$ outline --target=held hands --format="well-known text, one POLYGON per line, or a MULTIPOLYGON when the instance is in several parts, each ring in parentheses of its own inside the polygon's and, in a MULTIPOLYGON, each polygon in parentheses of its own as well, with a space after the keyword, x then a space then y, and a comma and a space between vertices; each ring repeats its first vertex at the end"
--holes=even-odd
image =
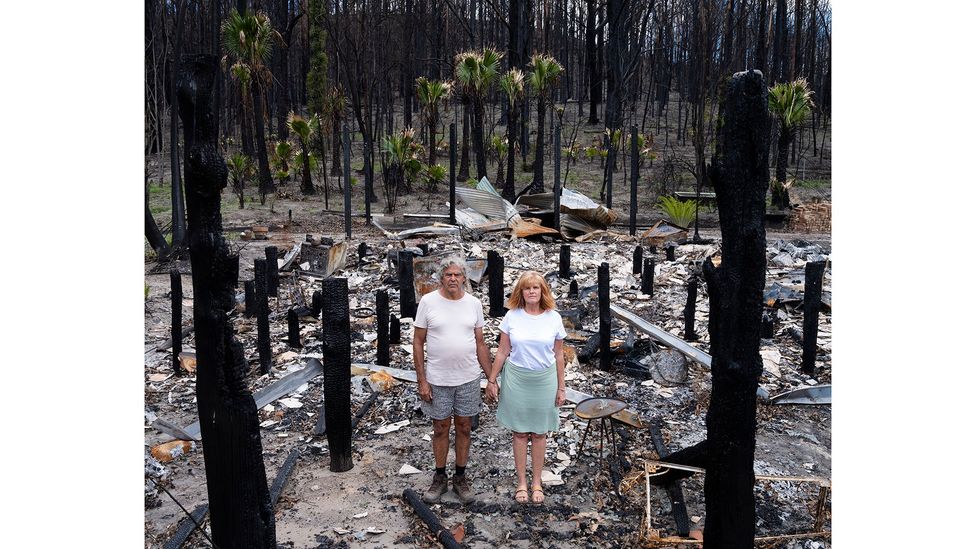
POLYGON ((418 383, 418 392, 420 399, 428 403, 432 402, 432 390, 430 384, 425 380, 420 380, 418 383))
POLYGON ((565 393, 566 393, 565 388, 558 388, 556 394, 555 403, 556 407, 562 406, 566 402, 565 393))
POLYGON ((497 402, 499 394, 499 389, 497 381, 493 382, 489 381, 486 387, 486 395, 489 401, 493 402, 497 402))

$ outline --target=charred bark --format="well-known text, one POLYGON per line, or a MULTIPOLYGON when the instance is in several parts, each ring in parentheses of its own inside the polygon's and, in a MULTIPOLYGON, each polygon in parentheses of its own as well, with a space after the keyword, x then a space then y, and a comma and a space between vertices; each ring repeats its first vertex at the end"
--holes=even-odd
POLYGON ((294 348, 302 348, 300 332, 299 316, 295 309, 289 309, 287 316, 288 326, 288 337, 289 347, 294 348))
POLYGON ((170 271, 171 295, 171 310, 172 314, 171 323, 171 335, 173 352, 172 357, 172 364, 174 373, 180 376, 181 372, 179 360, 179 356, 182 351, 182 304, 183 298, 181 274, 178 270, 174 269, 170 271))
POLYGON ((412 318, 415 316, 417 305, 414 283, 413 253, 408 251, 399 251, 398 256, 397 269, 399 282, 400 304, 400 316, 406 318, 412 318))
POLYGON ((768 161, 769 120, 766 86, 762 74, 757 71, 735 73, 726 84, 720 105, 719 118, 722 122, 718 132, 710 179, 714 183, 722 237, 722 263, 717 269, 710 259, 704 262, 703 272, 708 288, 710 311, 709 325, 713 386, 706 419, 708 452, 705 483, 706 513, 709 518, 704 529, 704 547, 752 548, 755 533, 754 460, 756 421, 756 393, 762 368, 759 352, 762 302, 766 263, 765 212, 765 192, 769 174, 768 161))
POLYGON ((329 278, 323 280, 323 384, 324 412, 330 457, 330 472, 342 472, 350 470, 353 466, 352 456, 351 379, 350 373, 351 361, 350 331, 348 287, 346 278, 329 278))
POLYGON ((256 258, 254 262, 254 279, 257 323, 257 343, 259 355, 259 364, 261 373, 264 374, 271 370, 271 351, 268 296, 267 287, 267 264, 266 259, 256 258))
POLYGON ((653 296, 654 273, 655 267, 655 257, 648 257, 644 259, 643 269, 641 272, 641 290, 643 294, 653 296))
POLYGON ((570 275, 570 244, 563 244, 560 246, 559 261, 559 278, 564 279, 569 279, 570 275))
POLYGON ((608 262, 603 262, 598 269, 598 296, 599 318, 600 356, 600 369, 604 371, 609 371, 611 364, 610 334, 611 326, 609 281, 610 283, 609 268, 608 262))
POLYGON ((489 279, 489 316, 498 318, 505 315, 506 311, 504 304, 504 280, 503 276, 504 268, 504 258, 497 252, 492 250, 488 252, 487 268, 489 279))
POLYGON ((381 289, 376 292, 377 344, 377 356, 376 360, 377 364, 387 366, 390 364, 390 327, 389 298, 387 289, 381 289))
POLYGON ((268 297, 278 297, 279 282, 278 263, 278 248, 275 246, 269 246, 264 249, 265 253, 267 270, 267 291, 268 297))
POLYGON ((638 274, 642 273, 643 257, 643 247, 639 245, 634 249, 633 256, 632 274, 638 274))
POLYGON ((815 365, 817 350, 817 339, 820 309, 821 305, 823 276, 826 265, 825 261, 807 262, 805 269, 804 294, 803 313, 804 311, 803 328, 802 371, 808 375, 813 375, 815 371, 815 365))
POLYGON ((695 318, 698 284, 698 280, 696 276, 692 276, 688 284, 688 290, 686 304, 684 310, 684 337, 686 341, 694 341, 698 339, 695 329, 695 318))
POLYGON ((216 56, 198 55, 188 57, 181 68, 178 90, 179 109, 184 125, 185 155, 184 159, 187 194, 188 234, 194 299, 193 314, 197 337, 197 375, 196 390, 203 445, 212 534, 215 544, 222 547, 275 547, 275 521, 266 479, 255 401, 245 385, 245 370, 241 344, 235 340, 227 311, 233 309, 238 257, 231 254, 223 237, 220 211, 221 191, 226 186, 227 168, 217 148, 217 128, 214 113, 214 82, 218 65, 216 56))

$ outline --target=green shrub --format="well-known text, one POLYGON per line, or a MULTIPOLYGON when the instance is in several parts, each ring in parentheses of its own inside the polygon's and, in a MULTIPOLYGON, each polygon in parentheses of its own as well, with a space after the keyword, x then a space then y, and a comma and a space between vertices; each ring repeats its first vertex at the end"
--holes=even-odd
POLYGON ((658 202, 658 207, 663 214, 667 217, 670 222, 683 228, 688 228, 695 218, 696 204, 696 200, 690 200, 682 201, 670 196, 660 196, 658 202))

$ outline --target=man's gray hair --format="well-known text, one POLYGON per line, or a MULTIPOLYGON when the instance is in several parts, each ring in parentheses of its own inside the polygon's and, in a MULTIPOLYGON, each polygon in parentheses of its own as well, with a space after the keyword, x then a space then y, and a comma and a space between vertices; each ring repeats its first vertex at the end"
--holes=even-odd
POLYGON ((452 255, 440 261, 438 272, 438 279, 442 279, 446 270, 452 266, 459 266, 466 279, 466 262, 458 256, 452 255))

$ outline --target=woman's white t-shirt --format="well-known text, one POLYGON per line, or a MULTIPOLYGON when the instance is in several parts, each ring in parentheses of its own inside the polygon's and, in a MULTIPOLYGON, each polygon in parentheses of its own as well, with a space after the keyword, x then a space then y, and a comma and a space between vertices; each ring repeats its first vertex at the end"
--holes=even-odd
POLYGON ((508 360, 513 364, 520 367, 533 370, 543 369, 552 365, 555 361, 554 346, 555 340, 566 338, 566 333, 560 314, 554 310, 549 310, 538 315, 531 315, 521 308, 517 308, 509 311, 504 317, 499 329, 509 335, 512 349, 508 360))

